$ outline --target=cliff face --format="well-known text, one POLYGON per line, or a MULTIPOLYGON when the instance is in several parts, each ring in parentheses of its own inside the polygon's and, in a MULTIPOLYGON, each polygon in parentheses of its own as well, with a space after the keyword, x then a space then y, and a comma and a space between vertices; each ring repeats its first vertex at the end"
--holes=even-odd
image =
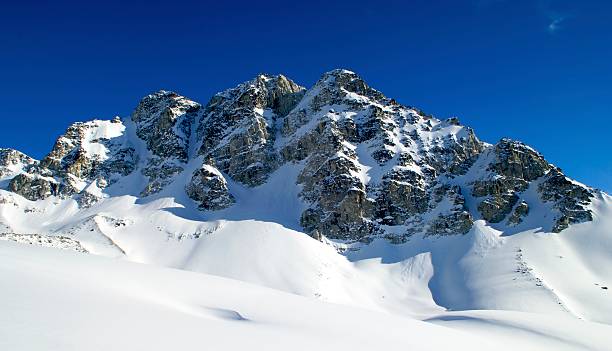
POLYGON ((382 236, 394 242, 403 242, 413 235, 452 235, 467 233, 475 220, 482 219, 500 228, 534 225, 524 219, 533 214, 548 211, 547 219, 538 223, 544 229, 558 233, 570 225, 594 219, 589 205, 596 191, 571 180, 536 151, 520 142, 504 139, 493 145, 480 141, 472 130, 454 118, 439 120, 411 107, 401 105, 369 86, 355 73, 345 70, 334 70, 323 75, 312 88, 305 89, 284 76, 262 75, 216 95, 205 106, 172 92, 162 91, 144 97, 129 118, 77 123, 69 127, 46 157, 39 162, 15 150, 0 149, 0 186, 33 201, 54 197, 72 198, 85 207, 106 198, 128 194, 142 197, 161 196, 190 198, 194 206, 205 213, 226 210, 246 200, 234 192, 263 187, 284 167, 289 165, 299 170, 290 179, 304 208, 297 220, 305 232, 313 236, 349 241, 367 241, 382 236))

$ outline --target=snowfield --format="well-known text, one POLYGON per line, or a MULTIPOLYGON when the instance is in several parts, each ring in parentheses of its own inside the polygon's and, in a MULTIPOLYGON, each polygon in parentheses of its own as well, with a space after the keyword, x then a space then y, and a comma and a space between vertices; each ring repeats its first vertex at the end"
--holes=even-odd
POLYGON ((523 350, 604 350, 608 348, 612 329, 609 325, 580 321, 570 317, 499 311, 472 311, 443 313, 426 321, 360 308, 327 303, 229 279, 207 275, 40 247, 30 247, 10 242, 0 242, 0 268, 2 297, 0 301, 0 350, 193 350, 209 349, 220 350, 264 349, 275 350, 371 350, 375 349, 394 350, 477 350, 481 349, 514 350, 519 346, 523 350))
POLYGON ((9 203, 0 207, 0 215, 14 232, 47 234, 43 237, 29 234, 9 234, 0 237, 0 350, 197 349, 203 348, 234 350, 247 348, 290 349, 390 349, 437 350, 450 347, 454 349, 589 350, 612 350, 612 294, 612 249, 612 200, 606 195, 594 202, 595 221, 573 226, 560 234, 527 231, 507 236, 480 221, 464 236, 416 238, 399 245, 380 240, 358 248, 335 242, 320 242, 280 224, 253 220, 193 220, 185 218, 186 208, 167 197, 141 204, 131 196, 106 199, 88 209, 79 209, 72 200, 31 202, 13 194, 3 192, 9 203))
POLYGON ((320 242, 294 229, 295 223, 283 220, 297 194, 271 191, 293 181, 291 168, 261 188, 244 189, 243 198, 257 198, 266 207, 252 203, 222 215, 233 220, 216 219, 196 210, 188 199, 160 196, 144 201, 131 195, 106 198, 88 208, 79 208, 74 200, 49 199, 33 202, 1 189, 0 219, 12 234, 0 235, 0 334, 0 350, 55 350, 212 349, 235 350, 247 348, 290 349, 389 349, 438 350, 450 347, 454 349, 589 350, 612 350, 612 198, 604 194, 593 202, 594 221, 576 225, 557 235, 532 229, 509 235, 478 220, 468 234, 443 237, 414 237, 405 244, 392 244, 383 239, 360 245, 329 241, 320 242), (246 219, 250 216, 263 218, 276 214, 278 223, 246 219))

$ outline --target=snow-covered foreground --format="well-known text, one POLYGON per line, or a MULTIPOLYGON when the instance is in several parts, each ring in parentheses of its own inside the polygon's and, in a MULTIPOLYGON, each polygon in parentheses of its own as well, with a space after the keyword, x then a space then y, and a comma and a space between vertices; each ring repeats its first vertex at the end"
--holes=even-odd
POLYGON ((199 350, 203 349, 226 350, 252 349, 285 350, 374 350, 438 350, 450 348, 454 350, 504 349, 539 350, 608 350, 612 327, 561 316, 554 317, 517 312, 481 311, 444 313, 425 321, 360 308, 327 303, 225 278, 40 247, 33 247, 11 242, 0 242, 0 350, 199 350))
MULTIPOLYGON (((509 231, 478 220, 466 235, 412 237, 404 244, 393 244, 383 238, 367 244, 344 244, 336 240, 320 242, 297 230, 284 212, 292 209, 295 193, 275 192, 265 186, 244 190, 244 197, 258 198, 266 207, 253 204, 217 218, 196 210, 188 199, 161 195, 144 200, 130 195, 105 198, 88 208, 81 208, 72 200, 51 198, 33 202, 1 189, 0 224, 0 350, 191 349, 237 349, 244 348, 313 349, 452 349, 591 350, 612 350, 612 198, 603 194, 592 202, 594 221, 575 225, 559 234, 530 229, 509 231)), ((525 221, 540 221, 547 214, 533 211, 525 221)), ((280 176, 274 187, 282 189, 285 181, 280 176)))
MULTIPOLYGON (((595 221, 572 226, 559 235, 530 229, 508 236, 478 220, 468 234, 443 237, 414 237, 404 244, 392 244, 382 238, 362 247, 344 246, 339 243, 322 243, 280 224, 255 220, 206 220, 169 197, 140 204, 137 198, 128 196, 109 198, 87 209, 81 209, 71 200, 54 203, 49 200, 33 202, 0 190, 7 200, 0 208, 0 220, 10 226, 9 232, 44 235, 52 241, 39 243, 47 246, 83 248, 90 253, 232 278, 304 296, 424 319, 445 310, 502 310, 534 312, 573 317, 612 325, 612 199, 607 195, 594 202, 595 221)), ((35 241, 31 235, 10 234, 0 238, 31 243, 35 241)))

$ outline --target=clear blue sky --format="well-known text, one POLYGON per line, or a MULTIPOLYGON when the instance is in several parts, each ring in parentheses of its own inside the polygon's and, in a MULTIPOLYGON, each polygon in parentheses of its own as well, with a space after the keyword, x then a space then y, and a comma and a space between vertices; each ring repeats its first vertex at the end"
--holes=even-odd
POLYGON ((480 139, 493 143, 505 135, 531 144, 574 179, 612 192, 612 1, 498 0, 365 2, 361 1, 215 1, 185 2, 165 0, 126 4, 107 2, 56 2, 24 4, 20 1, 4 2, 0 14, 0 146, 17 148, 39 159, 50 149, 56 137, 73 121, 128 115, 142 96, 159 89, 173 90, 204 103, 215 93, 263 72, 284 74, 308 87, 324 72, 339 67, 355 70, 372 86, 405 104, 416 106, 441 118, 458 115, 464 124, 474 127, 480 139))

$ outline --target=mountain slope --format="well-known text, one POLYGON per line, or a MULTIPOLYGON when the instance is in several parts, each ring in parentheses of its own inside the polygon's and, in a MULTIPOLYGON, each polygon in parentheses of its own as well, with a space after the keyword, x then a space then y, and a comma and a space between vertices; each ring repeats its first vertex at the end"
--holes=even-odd
POLYGON ((46 248, 28 248, 12 243, 0 243, 0 273, 3 277, 0 322, 0 348, 14 350, 62 350, 77 349, 100 350, 123 350, 140 349, 157 350, 178 349, 187 350, 207 348, 232 350, 254 348, 309 350, 316 348, 347 350, 385 349, 390 350, 437 350, 441 349, 470 350, 481 348, 539 350, 546 348, 564 350, 606 349, 611 326, 558 317, 554 322, 537 315, 486 311, 459 314, 453 313, 436 316, 429 323, 363 309, 324 303, 227 279, 58 251, 46 248), (569 337, 566 330, 573 330, 569 337))
POLYGON ((138 195, 146 199, 163 195, 179 198, 186 194, 204 212, 214 212, 241 205, 235 198, 241 187, 255 188, 264 184, 280 169, 297 165, 299 171, 291 175, 291 186, 298 191, 300 214, 287 219, 300 224, 294 227, 317 237, 365 242, 381 236, 400 243, 413 235, 467 234, 476 219, 511 227, 523 225, 531 210, 547 207, 552 216, 547 222, 535 223, 547 231, 560 232, 571 224, 593 220, 588 205, 597 191, 571 181, 533 149, 519 142, 503 139, 494 146, 479 141, 472 130, 459 124, 456 118, 440 121, 413 108, 400 105, 370 87, 354 73, 344 70, 334 70, 323 75, 313 87, 306 90, 283 76, 263 75, 216 95, 205 107, 173 92, 163 91, 144 97, 129 120, 95 121, 72 125, 42 161, 25 164, 19 169, 18 154, 11 157, 12 169, 3 176, 10 190, 34 201, 52 196, 76 198, 84 207, 106 196, 138 195))
MULTIPOLYGON (((495 336, 501 319, 505 326, 535 322, 539 328, 546 318, 612 324, 612 199, 607 194, 571 180, 533 148, 506 138, 493 145, 478 140, 474 131, 452 118, 442 121, 409 106, 403 106, 373 89, 352 71, 336 70, 326 73, 308 90, 283 76, 261 75, 215 96, 205 105, 165 90, 144 97, 129 118, 79 123, 69 127, 41 162, 12 149, 0 149, 0 239, 53 247, 226 277, 320 300, 471 329, 475 324, 495 336)), ((580 345, 589 342, 579 327, 568 336, 580 345)))

